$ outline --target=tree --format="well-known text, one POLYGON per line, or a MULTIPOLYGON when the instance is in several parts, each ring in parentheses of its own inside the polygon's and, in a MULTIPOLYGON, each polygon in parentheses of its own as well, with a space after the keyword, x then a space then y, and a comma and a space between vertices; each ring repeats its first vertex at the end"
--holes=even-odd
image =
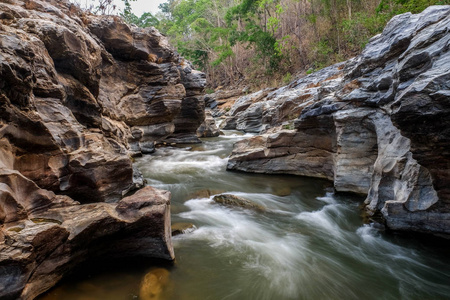
POLYGON ((181 54, 207 73, 209 86, 232 84, 243 79, 255 88, 275 84, 288 74, 310 70, 316 70, 351 57, 359 53, 371 37, 381 31, 389 19, 395 14, 410 11, 416 13, 433 4, 449 4, 450 0, 382 0, 374 1, 352 0, 168 0, 160 5, 161 13, 156 16, 147 15, 145 21, 132 17, 129 22, 143 26, 152 25, 168 36, 171 42, 181 54))

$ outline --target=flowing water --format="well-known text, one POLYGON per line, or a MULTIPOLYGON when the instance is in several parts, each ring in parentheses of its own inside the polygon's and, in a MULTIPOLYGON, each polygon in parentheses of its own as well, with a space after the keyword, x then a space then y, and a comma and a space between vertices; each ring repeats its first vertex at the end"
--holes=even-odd
POLYGON ((196 227, 172 238, 177 261, 171 266, 148 261, 133 262, 117 265, 112 263, 91 269, 81 269, 78 274, 52 290, 40 299, 162 299, 166 300, 285 299, 450 299, 450 260, 447 241, 435 240, 431 243, 384 233, 364 224, 360 215, 361 198, 334 194, 330 182, 293 176, 274 176, 229 172, 225 170, 228 156, 234 142, 243 137, 234 132, 227 132, 226 136, 204 140, 204 144, 181 148, 159 148, 155 154, 140 158, 135 162, 147 179, 149 185, 172 191, 172 223, 192 223, 196 227), (213 195, 229 193, 251 201, 263 209, 256 210, 226 206, 213 202, 213 195))

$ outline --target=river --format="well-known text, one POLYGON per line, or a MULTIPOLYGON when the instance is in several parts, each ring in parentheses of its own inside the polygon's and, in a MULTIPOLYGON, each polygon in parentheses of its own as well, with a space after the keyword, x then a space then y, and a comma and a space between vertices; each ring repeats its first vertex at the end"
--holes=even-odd
POLYGON ((294 176, 250 174, 226 171, 227 157, 231 151, 233 143, 242 138, 238 132, 226 132, 225 136, 205 139, 203 144, 180 148, 172 147, 160 148, 153 154, 137 159, 136 164, 152 186, 172 191, 172 223, 193 223, 195 228, 173 238, 176 260, 174 265, 145 260, 108 263, 93 267, 84 267, 39 299, 80 299, 111 300, 120 299, 209 300, 322 299, 450 299, 450 259, 447 240, 421 239, 413 235, 408 236, 385 233, 363 222, 360 209, 363 199, 355 196, 334 194, 329 181, 294 176), (250 200, 264 209, 256 210, 221 205, 211 200, 214 194, 228 193, 250 200))

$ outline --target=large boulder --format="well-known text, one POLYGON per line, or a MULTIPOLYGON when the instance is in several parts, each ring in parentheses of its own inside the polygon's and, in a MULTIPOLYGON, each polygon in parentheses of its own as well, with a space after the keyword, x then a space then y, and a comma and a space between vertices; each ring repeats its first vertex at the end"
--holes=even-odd
MULTIPOLYGON (((259 102, 268 107, 273 95, 287 95, 291 93, 304 98, 306 102, 297 102, 295 111, 300 116, 294 121, 295 131, 278 131, 273 129, 269 133, 236 143, 228 164, 229 169, 266 173, 286 173, 332 179, 337 191, 367 194, 366 209, 369 214, 382 214, 389 228, 396 230, 408 230, 438 234, 450 234, 450 155, 449 151, 450 133, 449 129, 450 101, 450 53, 448 45, 450 41, 450 6, 434 6, 415 16, 409 13, 394 17, 387 25, 383 33, 372 38, 362 54, 344 63, 335 65, 296 81, 270 94, 259 102)), ((270 126, 275 126, 284 118, 268 118, 270 109, 264 109, 260 124, 271 124, 269 120, 278 120, 270 126)), ((273 111, 279 111, 280 104, 271 105, 273 111)), ((243 116, 253 111, 245 110, 238 113, 243 116)))
MULTIPOLYGON (((40 211, 43 205, 32 208, 36 201, 30 204, 30 199, 22 203, 28 218, 21 217, 15 220, 8 219, 3 224, 0 236, 0 297, 8 299, 33 299, 50 288, 78 264, 85 261, 99 258, 103 259, 132 256, 151 257, 172 260, 174 255, 171 243, 170 220, 170 193, 147 187, 115 204, 107 203, 100 203, 80 205, 63 196, 40 190, 32 182, 28 182, 26 192, 30 192, 32 196, 41 195, 40 201, 47 201, 48 206, 45 211, 40 211)), ((10 190, 9 199, 23 202, 23 197, 18 190, 10 190)))

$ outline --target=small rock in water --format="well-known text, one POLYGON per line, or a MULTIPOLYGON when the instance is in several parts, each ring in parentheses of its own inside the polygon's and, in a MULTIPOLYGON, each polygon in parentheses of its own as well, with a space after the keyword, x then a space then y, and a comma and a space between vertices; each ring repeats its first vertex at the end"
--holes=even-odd
POLYGON ((169 271, 163 268, 156 268, 147 273, 143 279, 141 283, 140 291, 139 295, 139 299, 144 300, 151 300, 160 299, 162 291, 169 281, 169 275, 170 275, 169 271))
POLYGON ((213 200, 217 203, 231 206, 240 207, 248 209, 256 210, 257 211, 264 212, 267 210, 262 206, 260 205, 243 198, 230 194, 220 194, 222 195, 217 195, 213 197, 213 200))
POLYGON ((274 190, 274 194, 278 196, 287 196, 291 194, 292 192, 290 187, 279 187, 274 190))
POLYGON ((208 198, 213 195, 218 194, 225 192, 225 190, 216 190, 204 189, 200 189, 202 190, 197 190, 193 192, 193 193, 189 195, 189 199, 208 198))
POLYGON ((176 236, 177 235, 191 232, 195 230, 196 228, 196 226, 194 224, 190 223, 175 223, 173 224, 172 225, 172 236, 176 236))

